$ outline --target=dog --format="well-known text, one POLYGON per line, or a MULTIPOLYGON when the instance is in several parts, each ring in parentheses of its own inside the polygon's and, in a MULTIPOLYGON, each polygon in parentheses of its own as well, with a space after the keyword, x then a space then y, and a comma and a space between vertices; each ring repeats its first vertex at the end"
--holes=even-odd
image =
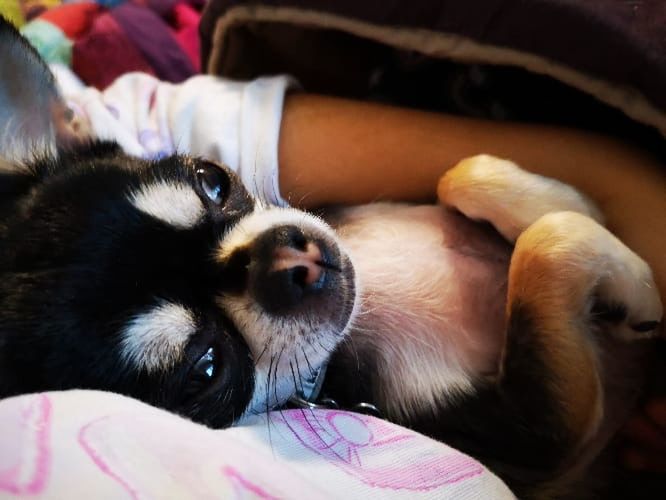
MULTIPOLYGON (((0 149, 0 397, 38 391, 78 388, 101 389, 126 394, 213 427, 227 427, 245 416, 279 407, 295 397, 314 407, 320 402, 376 411, 388 419, 439 439, 481 460, 519 492, 530 497, 559 493, 561 485, 583 472, 617 427, 605 343, 632 352, 635 342, 655 336, 664 312, 648 265, 601 225, 601 214, 587 198, 567 185, 525 172, 510 162, 483 155, 466 160, 445 174, 438 187, 439 205, 378 204, 326 211, 324 219, 292 208, 269 207, 251 197, 230 168, 202 159, 177 154, 152 161, 127 156, 115 143, 88 139, 60 96, 46 64, 7 22, 0 23, 0 149)), ((621 374, 629 379, 632 365, 621 374)))

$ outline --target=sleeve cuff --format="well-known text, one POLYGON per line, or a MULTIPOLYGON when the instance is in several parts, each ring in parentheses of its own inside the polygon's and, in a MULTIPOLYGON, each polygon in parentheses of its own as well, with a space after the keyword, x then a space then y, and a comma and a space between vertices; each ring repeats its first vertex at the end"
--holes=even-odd
POLYGON ((289 205, 282 197, 279 191, 278 175, 279 171, 278 158, 278 145, 285 93, 290 89, 297 88, 295 81, 285 75, 276 77, 260 78, 249 83, 243 89, 240 118, 240 149, 238 173, 247 189, 263 201, 280 206, 289 205))

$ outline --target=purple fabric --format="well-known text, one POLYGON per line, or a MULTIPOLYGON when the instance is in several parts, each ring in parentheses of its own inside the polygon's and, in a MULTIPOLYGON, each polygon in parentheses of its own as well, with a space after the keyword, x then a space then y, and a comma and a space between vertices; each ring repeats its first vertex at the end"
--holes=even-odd
POLYGON ((157 76, 162 79, 174 82, 180 82, 195 74, 195 69, 192 64, 159 16, 154 12, 146 8, 130 3, 126 3, 111 11, 112 16, 123 29, 128 39, 133 42, 139 50, 151 64, 157 76))
POLYGON ((161 16, 167 15, 173 8, 178 1, 179 0, 148 0, 147 4, 150 9, 157 13, 161 16))

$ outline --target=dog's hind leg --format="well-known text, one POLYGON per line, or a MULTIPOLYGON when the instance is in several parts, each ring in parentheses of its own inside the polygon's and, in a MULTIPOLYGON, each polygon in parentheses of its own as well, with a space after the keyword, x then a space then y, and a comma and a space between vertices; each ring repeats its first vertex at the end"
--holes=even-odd
POLYGON ((461 212, 469 218, 475 220, 487 220, 509 241, 514 242, 521 232, 543 215, 558 211, 572 211, 584 214, 602 223, 603 217, 592 201, 571 186, 556 180, 527 172, 512 162, 487 155, 477 155, 463 160, 445 174, 440 180, 437 191, 440 202, 461 212))

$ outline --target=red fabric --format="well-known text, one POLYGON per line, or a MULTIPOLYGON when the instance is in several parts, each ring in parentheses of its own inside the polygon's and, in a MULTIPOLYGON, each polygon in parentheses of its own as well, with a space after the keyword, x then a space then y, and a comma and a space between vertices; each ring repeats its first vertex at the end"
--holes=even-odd
POLYGON ((102 10, 101 6, 95 3, 85 2, 72 4, 64 4, 55 9, 51 9, 44 12, 40 15, 40 19, 48 21, 60 28, 68 38, 73 40, 78 38, 88 31, 96 15, 102 10))
POLYGON ((201 71, 200 56, 200 43, 198 29, 200 14, 195 10, 186 4, 181 3, 174 6, 171 13, 173 17, 173 35, 180 46, 191 61, 197 73, 201 71))
MULTIPOLYGON (((179 82, 201 71, 198 25, 204 0, 84 0, 80 2, 60 4, 47 9, 36 0, 20 0, 30 4, 34 16, 26 16, 33 21, 42 20, 60 29, 68 40, 72 42, 72 69, 87 84, 103 88, 124 72, 133 71, 142 71, 167 81, 179 82)), ((31 33, 36 42, 39 38, 39 30, 48 28, 37 25, 31 33)), ((42 56, 50 62, 50 55, 45 52, 42 56)), ((63 50, 68 50, 70 46, 63 41, 63 50)))
POLYGON ((93 22, 90 31, 87 35, 76 41, 73 47, 72 64, 72 69, 85 83, 101 89, 113 82, 117 76, 125 72, 140 71, 153 75, 156 73, 143 56, 129 40, 122 29, 107 11, 97 17, 93 22))

